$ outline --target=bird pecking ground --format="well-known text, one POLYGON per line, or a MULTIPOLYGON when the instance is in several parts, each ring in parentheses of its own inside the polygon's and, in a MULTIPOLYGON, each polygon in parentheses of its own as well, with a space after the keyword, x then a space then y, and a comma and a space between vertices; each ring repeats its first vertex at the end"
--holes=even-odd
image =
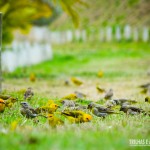
MULTIPOLYGON (((99 85, 106 90, 113 89, 114 93, 113 99, 118 98, 136 99, 139 103, 135 105, 146 110, 150 110, 150 104, 144 102, 145 95, 140 93, 139 85, 150 82, 150 77, 148 73, 150 70, 150 45, 141 43, 108 43, 110 44, 90 43, 86 44, 80 43, 69 43, 71 44, 60 45, 54 45, 54 59, 50 61, 47 61, 37 65, 18 69, 11 73, 4 72, 3 92, 17 97, 21 100, 23 100, 23 93, 20 91, 32 86, 35 95, 29 103, 34 107, 42 105, 49 99, 57 100, 75 91, 84 92, 87 96, 85 100, 100 101, 104 95, 99 93, 96 89, 96 85, 99 85), (65 80, 69 80, 73 76, 78 77, 83 81, 83 85, 77 86, 70 82, 67 86, 64 84, 65 80), (29 77, 32 72, 36 75, 36 82, 30 82, 29 77), (98 71, 103 71, 104 75, 100 79, 97 75, 98 71)), ((144 146, 131 147, 129 142, 133 139, 148 139, 150 142, 150 118, 141 114, 136 116, 128 116, 124 114, 110 115, 104 119, 94 116, 91 122, 79 124, 69 124, 66 121, 64 126, 59 126, 55 129, 51 129, 48 125, 46 118, 39 118, 39 123, 35 124, 32 120, 22 117, 19 112, 20 106, 20 102, 17 102, 12 108, 6 109, 4 113, 0 114, 0 135, 1 139, 0 144, 2 149, 34 149, 71 150, 92 150, 105 149, 109 150, 120 149, 147 149, 150 147, 144 146)))

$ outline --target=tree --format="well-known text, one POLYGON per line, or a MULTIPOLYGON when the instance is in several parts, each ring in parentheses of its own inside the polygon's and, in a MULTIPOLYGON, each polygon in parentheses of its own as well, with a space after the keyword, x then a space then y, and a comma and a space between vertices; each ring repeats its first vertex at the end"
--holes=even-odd
POLYGON ((4 13, 3 14, 3 44, 11 42, 13 38, 13 31, 18 28, 25 31, 29 31, 32 25, 36 24, 37 25, 43 25, 48 24, 56 17, 58 13, 57 8, 58 6, 67 12, 72 18, 76 26, 78 25, 78 15, 76 10, 77 6, 76 4, 86 4, 80 0, 17 0, 19 1, 13 0, 1 0, 0 3, 0 12, 4 13))

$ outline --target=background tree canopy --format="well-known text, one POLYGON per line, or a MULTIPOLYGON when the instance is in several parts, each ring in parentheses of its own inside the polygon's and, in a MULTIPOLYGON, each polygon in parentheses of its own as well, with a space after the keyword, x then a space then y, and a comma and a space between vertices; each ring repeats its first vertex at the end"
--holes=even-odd
POLYGON ((23 0, 19 1, 11 0, 1 0, 0 3, 0 12, 4 13, 3 14, 3 44, 8 43, 10 43, 13 39, 13 31, 16 29, 20 29, 24 31, 29 31, 30 27, 33 25, 40 25, 38 26, 46 25, 52 22, 58 15, 60 13, 64 10, 69 14, 74 22, 75 26, 78 26, 78 15, 75 9, 80 5, 85 4, 82 0, 23 0))

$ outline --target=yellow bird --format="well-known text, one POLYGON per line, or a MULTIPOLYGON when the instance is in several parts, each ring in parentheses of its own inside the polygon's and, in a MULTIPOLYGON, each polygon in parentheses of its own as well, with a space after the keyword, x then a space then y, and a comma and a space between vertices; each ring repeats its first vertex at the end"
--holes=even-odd
POLYGON ((70 122, 71 123, 77 123, 90 122, 92 118, 92 116, 88 114, 84 113, 86 112, 80 111, 75 110, 73 111, 65 111, 60 114, 64 115, 70 122))
POLYGON ((96 88, 99 93, 103 93, 107 91, 106 90, 97 85, 96 88))
POLYGON ((14 103, 19 99, 11 97, 6 100, 5 101, 5 106, 10 108, 11 107, 12 107, 14 103))
POLYGON ((30 76, 30 80, 31 82, 35 82, 36 80, 36 75, 33 73, 31 73, 30 76))
POLYGON ((145 102, 146 102, 150 103, 150 96, 146 96, 148 97, 145 97, 145 102))
POLYGON ((5 101, 2 99, 0 99, 0 113, 3 113, 5 109, 5 101))
POLYGON ((63 97, 62 96, 62 100, 66 99, 69 100, 73 100, 77 99, 77 95, 74 93, 67 95, 63 97))
POLYGON ((100 72, 99 70, 97 74, 99 78, 103 77, 104 74, 103 71, 100 70, 100 72))
POLYGON ((0 94, 0 99, 6 100, 12 96, 7 95, 4 95, 0 94))
POLYGON ((48 100, 47 104, 45 105, 50 106, 52 104, 54 104, 54 100, 48 100))
POLYGON ((71 80, 74 84, 79 86, 83 84, 83 82, 77 78, 73 77, 72 76, 71 80))
POLYGON ((54 114, 48 114, 48 117, 47 115, 49 124, 52 128, 56 128, 56 126, 61 125, 65 124, 64 123, 64 121, 59 118, 58 119, 55 115, 54 117, 54 114))
POLYGON ((39 107, 35 109, 36 113, 39 113, 37 114, 42 113, 48 113, 53 114, 59 107, 57 104, 53 103, 52 104, 39 107))

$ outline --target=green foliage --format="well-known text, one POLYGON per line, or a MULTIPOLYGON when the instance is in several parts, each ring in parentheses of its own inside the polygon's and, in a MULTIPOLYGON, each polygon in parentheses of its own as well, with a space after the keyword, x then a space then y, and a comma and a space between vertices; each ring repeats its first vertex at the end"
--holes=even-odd
POLYGON ((13 35, 13 31, 18 28, 24 30, 28 30, 31 25, 32 25, 32 21, 36 20, 42 17, 46 17, 46 18, 52 15, 52 10, 50 5, 42 0, 34 0, 36 1, 24 0, 20 1, 8 0, 6 1, 2 0, 0 3, 0 10, 3 14, 3 40, 4 44, 10 42, 11 42, 13 35))
POLYGON ((83 5, 84 3, 80 0, 60 0, 59 3, 56 3, 56 1, 51 1, 37 0, 31 1, 33 0, 23 0, 19 1, 11 0, 1 0, 0 3, 0 12, 4 13, 3 14, 3 44, 11 42, 13 38, 13 31, 17 29, 20 29, 24 31, 24 32, 28 32, 30 28, 33 24, 42 25, 48 24, 48 23, 52 22, 57 15, 56 14, 56 9, 58 6, 63 8, 72 18, 76 26, 78 25, 78 16, 75 8, 74 7, 75 4, 77 3, 83 5), (55 6, 54 4, 55 2, 55 6))

